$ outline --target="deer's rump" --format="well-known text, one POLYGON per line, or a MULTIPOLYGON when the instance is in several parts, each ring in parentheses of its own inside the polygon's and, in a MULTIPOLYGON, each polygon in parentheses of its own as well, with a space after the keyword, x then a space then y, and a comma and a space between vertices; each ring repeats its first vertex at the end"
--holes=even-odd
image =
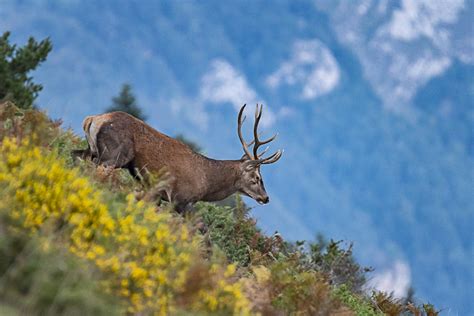
POLYGON ((196 155, 190 148, 176 140, 155 130, 143 122, 123 112, 113 112, 86 118, 84 122, 84 128, 93 160, 98 164, 108 167, 128 169, 133 176, 138 179, 137 170, 141 173, 145 173, 145 169, 150 172, 158 172, 165 169, 175 176, 191 171, 195 162, 194 159, 196 155))
POLYGON ((86 131, 86 138, 89 144, 92 158, 97 164, 101 164, 107 167, 120 168, 127 168, 134 177, 138 179, 137 173, 135 169, 134 160, 135 156, 134 147, 133 135, 128 128, 119 122, 114 122, 108 121, 100 122, 100 120, 92 120, 86 131))

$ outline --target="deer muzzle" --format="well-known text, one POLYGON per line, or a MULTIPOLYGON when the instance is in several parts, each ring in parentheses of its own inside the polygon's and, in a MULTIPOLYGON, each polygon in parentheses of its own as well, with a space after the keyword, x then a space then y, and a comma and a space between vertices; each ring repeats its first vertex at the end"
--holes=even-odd
POLYGON ((262 205, 265 204, 269 203, 269 197, 267 196, 263 196, 265 197, 261 197, 257 199, 257 202, 262 205))

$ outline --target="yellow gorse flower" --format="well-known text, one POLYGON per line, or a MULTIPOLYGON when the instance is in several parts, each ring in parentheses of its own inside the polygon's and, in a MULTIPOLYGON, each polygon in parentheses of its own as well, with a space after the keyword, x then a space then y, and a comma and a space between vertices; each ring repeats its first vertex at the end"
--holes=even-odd
MULTIPOLYGON (((0 147, 0 214, 7 214, 14 226, 40 235, 53 231, 72 253, 95 265, 104 274, 101 282, 107 291, 124 298, 127 310, 132 313, 141 312, 164 315, 170 314, 178 308, 179 295, 185 292, 190 268, 200 257, 200 241, 182 224, 178 224, 171 214, 164 212, 156 212, 155 206, 135 199, 133 194, 127 195, 124 202, 108 204, 102 191, 97 188, 75 168, 68 168, 64 160, 55 153, 31 145, 27 139, 18 144, 16 140, 5 138, 0 147)), ((236 269, 235 265, 221 266, 214 264, 207 267, 210 278, 216 281, 213 286, 208 286, 198 291, 189 307, 197 311, 221 311, 239 315, 249 314, 249 302, 245 297, 240 283, 231 281, 236 269)), ((51 248, 51 242, 43 242, 43 247, 51 248)))

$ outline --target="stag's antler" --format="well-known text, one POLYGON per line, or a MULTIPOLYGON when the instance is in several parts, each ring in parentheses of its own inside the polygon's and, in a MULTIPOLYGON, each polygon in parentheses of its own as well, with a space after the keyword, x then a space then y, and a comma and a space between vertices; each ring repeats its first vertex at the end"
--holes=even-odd
POLYGON ((246 117, 245 115, 242 120, 242 117, 243 113, 246 106, 246 104, 244 104, 240 110, 238 116, 238 134, 240 141, 242 144, 245 155, 249 158, 247 159, 252 159, 252 156, 248 148, 249 145, 252 145, 246 143, 242 135, 242 133, 241 129, 244 121, 245 121, 246 117))
POLYGON ((258 130, 258 126, 262 115, 263 105, 256 105, 255 119, 254 126, 254 140, 247 144, 243 138, 241 129, 246 117, 242 117, 246 105, 245 103, 239 111, 238 120, 238 135, 243 147, 245 154, 249 160, 253 160, 258 162, 258 164, 270 164, 275 162, 279 160, 283 152, 279 150, 272 155, 266 158, 260 158, 268 151, 269 147, 265 148, 259 155, 258 150, 260 146, 267 144, 274 140, 278 134, 276 134, 268 139, 263 141, 259 140, 258 130), (250 146, 253 145, 253 156, 250 152, 248 146, 250 146))

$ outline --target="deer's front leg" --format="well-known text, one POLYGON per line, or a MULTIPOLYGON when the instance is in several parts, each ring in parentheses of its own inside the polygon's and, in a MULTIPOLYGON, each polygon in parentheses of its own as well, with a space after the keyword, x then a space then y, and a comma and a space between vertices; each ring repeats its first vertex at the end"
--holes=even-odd
POLYGON ((176 212, 184 216, 186 213, 192 210, 191 204, 188 202, 181 202, 176 204, 175 203, 175 208, 176 212))

